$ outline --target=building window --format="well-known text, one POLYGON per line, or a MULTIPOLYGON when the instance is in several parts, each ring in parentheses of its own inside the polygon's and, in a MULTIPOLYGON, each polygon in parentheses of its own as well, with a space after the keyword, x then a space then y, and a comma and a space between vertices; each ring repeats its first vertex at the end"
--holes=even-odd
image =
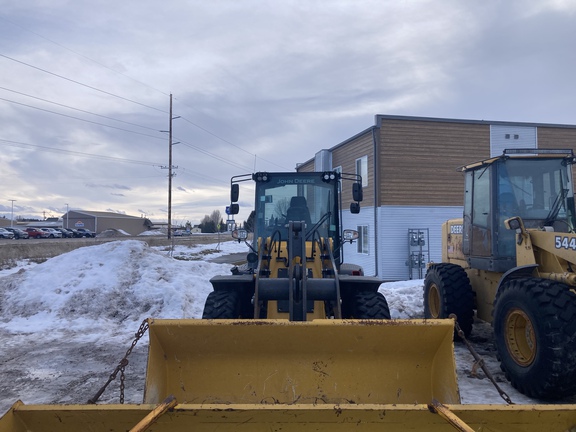
POLYGON ((362 186, 365 187, 368 185, 368 158, 367 156, 363 156, 363 157, 356 159, 356 174, 361 176, 362 178, 362 186))
POLYGON ((368 226, 357 226, 357 230, 359 235, 357 242, 357 252, 363 254, 368 254, 369 252, 368 226))

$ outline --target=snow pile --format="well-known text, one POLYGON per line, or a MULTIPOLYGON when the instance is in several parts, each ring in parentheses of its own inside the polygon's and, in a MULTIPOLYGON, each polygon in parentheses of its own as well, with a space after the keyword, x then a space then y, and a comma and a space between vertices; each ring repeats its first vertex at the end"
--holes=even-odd
POLYGON ((202 261, 175 260, 139 241, 127 240, 86 247, 58 256, 25 271, 21 271, 4 277, 0 289, 0 318, 4 328, 14 332, 30 331, 36 328, 56 329, 64 326, 70 330, 83 328, 90 323, 106 320, 118 324, 127 321, 139 322, 147 317, 178 318, 200 318, 205 298, 211 290, 209 279, 214 275, 228 273, 230 266, 202 261))
MULTIPOLYGON (((0 371, 0 416, 18 398, 27 403, 85 403, 106 380, 133 340, 134 334, 144 319, 149 317, 170 318, 201 318, 205 299, 212 289, 209 281, 214 275, 229 274, 231 265, 209 262, 219 256, 248 251, 246 245, 231 241, 216 244, 152 248, 139 240, 124 240, 85 247, 50 259, 42 264, 21 263, 20 267, 0 272, 0 371)), ((471 374, 473 359, 462 344, 455 344, 455 355, 462 403, 504 403, 482 372, 471 374)), ((423 280, 383 283, 380 290, 387 298, 393 318, 423 318, 423 280)), ((533 403, 537 402, 518 393, 508 384, 500 371, 492 343, 490 326, 485 323, 476 327, 471 340, 483 356, 501 385, 516 403, 533 403)), ((133 350, 126 379, 126 402, 139 404, 142 400, 148 341, 146 335, 133 350)), ((100 401, 114 403, 118 401, 116 391, 107 391, 100 401)))
POLYGON ((386 297, 392 318, 399 318, 403 319, 420 318, 424 318, 423 291, 423 280, 409 280, 411 281, 393 282, 382 284, 379 291, 386 297))

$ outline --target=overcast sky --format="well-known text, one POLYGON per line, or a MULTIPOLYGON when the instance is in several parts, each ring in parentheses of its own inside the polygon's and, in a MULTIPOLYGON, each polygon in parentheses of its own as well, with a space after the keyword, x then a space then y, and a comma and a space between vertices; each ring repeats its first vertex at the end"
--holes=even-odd
MULTIPOLYGON (((374 124, 375 114, 569 124, 576 124, 574 104, 576 100, 576 2, 570 0, 474 1, 450 0, 363 1, 274 0, 150 1, 0 0, 0 216, 11 217, 13 199, 14 217, 61 216, 67 208, 119 212, 160 221, 167 219, 168 161, 168 135, 161 131, 169 128, 169 93, 173 94, 174 137, 173 154, 173 222, 197 222, 217 208, 221 213, 229 202, 229 177, 255 171, 290 171, 323 148, 330 148, 374 124)), ((251 191, 243 187, 241 219, 247 217, 251 191)))

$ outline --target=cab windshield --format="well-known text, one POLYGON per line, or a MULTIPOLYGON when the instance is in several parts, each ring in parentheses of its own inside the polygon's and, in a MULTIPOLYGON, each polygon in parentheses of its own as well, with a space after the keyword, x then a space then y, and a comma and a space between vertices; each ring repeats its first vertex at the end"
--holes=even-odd
POLYGON ((505 216, 520 216, 524 221, 526 227, 553 226, 556 231, 574 231, 574 216, 570 209, 574 207, 569 200, 573 200, 573 190, 572 179, 567 175, 570 171, 566 169, 566 163, 564 159, 537 160, 518 160, 508 159, 498 167, 498 196, 499 214, 505 216))
POLYGON ((256 203, 255 232, 257 237, 268 237, 275 233, 284 241, 287 237, 287 226, 290 221, 305 221, 307 237, 336 237, 338 214, 335 200, 337 192, 335 181, 327 182, 322 180, 320 173, 311 173, 311 175, 300 174, 296 176, 276 175, 271 174, 269 182, 257 184, 256 197, 256 203))

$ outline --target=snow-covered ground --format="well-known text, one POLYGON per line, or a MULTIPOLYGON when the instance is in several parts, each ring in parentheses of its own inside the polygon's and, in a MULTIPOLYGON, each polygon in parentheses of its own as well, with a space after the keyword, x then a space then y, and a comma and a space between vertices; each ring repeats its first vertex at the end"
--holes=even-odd
MULTIPOLYGON (((175 318, 200 318, 206 297, 211 290, 209 279, 215 275, 229 273, 230 265, 209 262, 218 256, 247 251, 246 245, 228 240, 218 245, 176 246, 175 251, 149 247, 144 241, 126 240, 86 247, 52 258, 41 264, 23 262, 14 268, 0 272, 0 413, 4 413, 18 398, 27 403, 86 403, 106 381, 130 345, 142 321, 148 317, 175 318)), ((472 377, 473 358, 462 344, 456 344, 455 352, 462 403, 505 403, 481 371, 472 377)), ((422 279, 382 284, 381 291, 388 300, 393 318, 423 318, 422 279)), ((499 368, 492 345, 490 327, 483 323, 477 323, 471 340, 502 387, 515 403, 539 403, 516 392, 505 380, 499 368)), ((135 347, 126 370, 126 403, 140 403, 142 399, 147 347, 147 335, 135 347)), ((99 401, 118 403, 118 382, 113 382, 99 401)))

